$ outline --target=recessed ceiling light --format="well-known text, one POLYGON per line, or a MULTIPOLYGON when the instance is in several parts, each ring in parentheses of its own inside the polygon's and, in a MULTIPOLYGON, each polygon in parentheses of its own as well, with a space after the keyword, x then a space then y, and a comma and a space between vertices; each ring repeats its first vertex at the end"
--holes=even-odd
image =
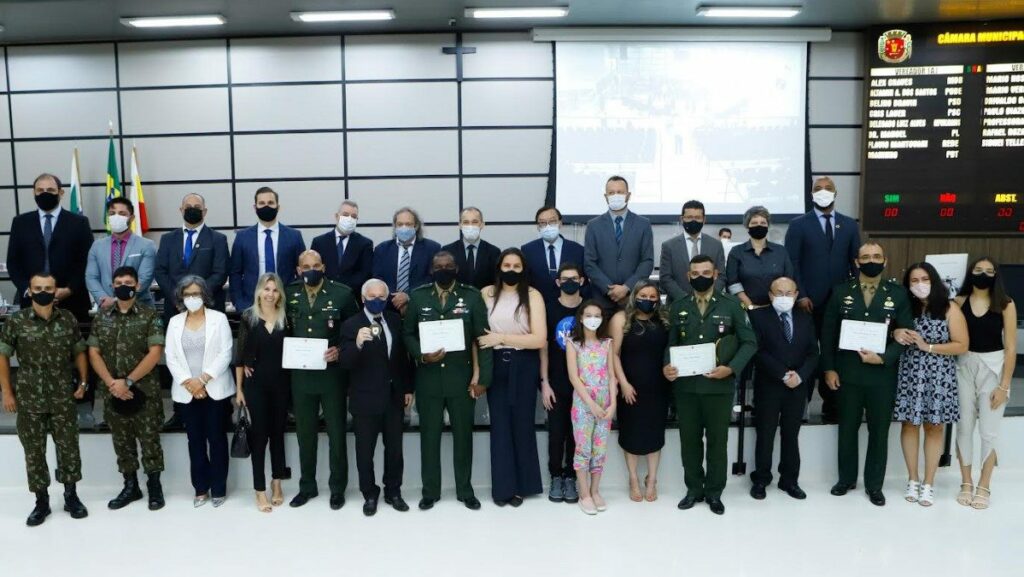
POLYGON ((395 20, 395 10, 385 9, 387 10, 358 10, 336 11, 300 12, 291 12, 291 18, 297 22, 313 23, 332 22, 373 21, 395 20))
POLYGON ((198 26, 218 26, 226 24, 226 19, 220 15, 194 15, 192 16, 148 17, 127 17, 119 19, 124 26, 139 28, 195 27, 198 26))
POLYGON ((697 7, 697 15, 708 17, 729 18, 790 18, 795 16, 801 12, 802 6, 721 6, 701 5, 697 7))
POLYGON ((560 6, 556 7, 527 7, 505 8, 466 8, 464 13, 465 17, 482 19, 487 18, 558 18, 567 16, 569 11, 568 6, 560 6))

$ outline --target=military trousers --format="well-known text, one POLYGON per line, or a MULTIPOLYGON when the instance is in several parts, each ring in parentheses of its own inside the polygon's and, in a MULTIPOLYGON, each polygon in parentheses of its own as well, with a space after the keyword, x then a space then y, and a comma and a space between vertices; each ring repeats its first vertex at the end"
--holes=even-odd
POLYGON ((839 391, 838 458, 839 482, 851 486, 856 483, 858 476, 859 448, 859 431, 862 420, 866 418, 868 434, 868 442, 864 468, 864 483, 866 491, 874 491, 882 489, 887 464, 888 442, 888 434, 893 412, 895 397, 895 383, 864 385, 842 379, 839 391))
POLYGON ((677 386, 674 394, 679 424, 681 458, 684 469, 684 482, 689 496, 719 498, 726 485, 728 432, 732 411, 733 397, 731 393, 700 394, 680 391, 677 386))
POLYGON ((471 483, 471 474, 473 447, 473 429, 475 400, 467 394, 449 397, 439 396, 430 396, 417 394, 416 403, 420 419, 422 494, 424 498, 439 499, 441 490, 441 471, 440 454, 444 410, 447 408, 450 419, 453 439, 453 462, 457 497, 464 500, 475 496, 471 483))
POLYGON ((113 410, 111 406, 111 396, 104 393, 104 420, 110 427, 112 440, 119 472, 123 474, 135 474, 139 468, 139 449, 141 449, 143 471, 147 474, 162 472, 164 468, 164 457, 160 436, 164 417, 163 406, 158 383, 154 380, 149 383, 136 385, 146 396, 143 406, 139 412, 131 416, 125 416, 113 410))
POLYGON ((300 472, 300 491, 309 494, 319 493, 316 478, 319 429, 319 416, 322 409, 329 444, 328 455, 330 473, 328 483, 331 494, 343 494, 348 483, 348 467, 346 434, 347 392, 343 383, 336 379, 329 383, 307 383, 302 376, 293 373, 292 384, 292 394, 293 410, 296 422, 296 435, 299 448, 300 472))
POLYGON ((33 492, 39 492, 47 489, 51 482, 46 455, 48 434, 55 443, 57 464, 56 475, 58 483, 77 483, 82 478, 76 405, 70 398, 67 402, 55 403, 53 411, 42 413, 20 411, 16 413, 16 428, 19 439, 24 449, 29 490, 33 492))

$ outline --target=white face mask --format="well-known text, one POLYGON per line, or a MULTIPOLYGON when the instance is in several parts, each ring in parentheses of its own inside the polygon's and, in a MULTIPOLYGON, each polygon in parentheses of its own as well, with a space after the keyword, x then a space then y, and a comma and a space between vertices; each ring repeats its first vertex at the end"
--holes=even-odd
POLYGON ((202 297, 196 296, 188 296, 183 299, 184 305, 189 312, 195 312, 204 306, 204 303, 202 297))
POLYGON ((337 229, 340 233, 347 235, 352 233, 357 228, 357 219, 350 216, 342 216, 338 218, 337 229))
POLYGON ((608 206, 610 210, 616 211, 620 211, 627 207, 626 195, 622 194, 612 194, 607 197, 608 206))
POLYGON ((475 243, 480 237, 480 227, 476 226, 462 226, 461 230, 464 240, 470 243, 475 243))
POLYGON ((911 293, 915 296, 920 299, 925 299, 930 295, 931 289, 931 283, 918 283, 911 285, 910 289, 911 293))
POLYGON ((815 204, 820 208, 826 208, 832 205, 835 201, 836 193, 831 191, 822 189, 814 192, 812 198, 815 204))
POLYGON ((545 241, 550 242, 554 242, 559 237, 560 233, 559 226, 554 224, 551 224, 539 229, 539 234, 545 241))
POLYGON ((603 319, 599 317, 587 317, 582 320, 584 326, 588 329, 595 331, 601 326, 603 319))
POLYGON ((108 216, 108 221, 111 231, 116 234, 122 233, 129 228, 128 227, 129 217, 123 215, 116 214, 108 216))
POLYGON ((777 296, 772 298, 772 307, 779 313, 788 313, 794 308, 795 298, 788 296, 777 296))

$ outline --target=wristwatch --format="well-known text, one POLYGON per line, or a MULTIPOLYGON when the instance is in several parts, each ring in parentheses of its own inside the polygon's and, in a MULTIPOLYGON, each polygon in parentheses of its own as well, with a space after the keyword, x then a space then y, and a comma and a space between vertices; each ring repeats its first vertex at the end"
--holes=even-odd
POLYGON ((128 377, 125 377, 124 380, 128 388, 132 388, 135 384, 135 381, 128 377))

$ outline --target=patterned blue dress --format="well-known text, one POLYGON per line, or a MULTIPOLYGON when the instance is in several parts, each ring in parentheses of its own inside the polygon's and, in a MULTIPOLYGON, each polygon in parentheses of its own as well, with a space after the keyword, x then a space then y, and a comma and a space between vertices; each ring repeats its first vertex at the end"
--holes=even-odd
MULTIPOLYGON (((900 359, 894 413, 894 420, 919 425, 923 423, 938 424, 959 422, 960 413, 956 372, 956 357, 925 352, 914 346, 906 349, 900 359)), ((933 319, 925 312, 915 319, 915 330, 930 344, 947 344, 951 340, 947 319, 933 319)))

